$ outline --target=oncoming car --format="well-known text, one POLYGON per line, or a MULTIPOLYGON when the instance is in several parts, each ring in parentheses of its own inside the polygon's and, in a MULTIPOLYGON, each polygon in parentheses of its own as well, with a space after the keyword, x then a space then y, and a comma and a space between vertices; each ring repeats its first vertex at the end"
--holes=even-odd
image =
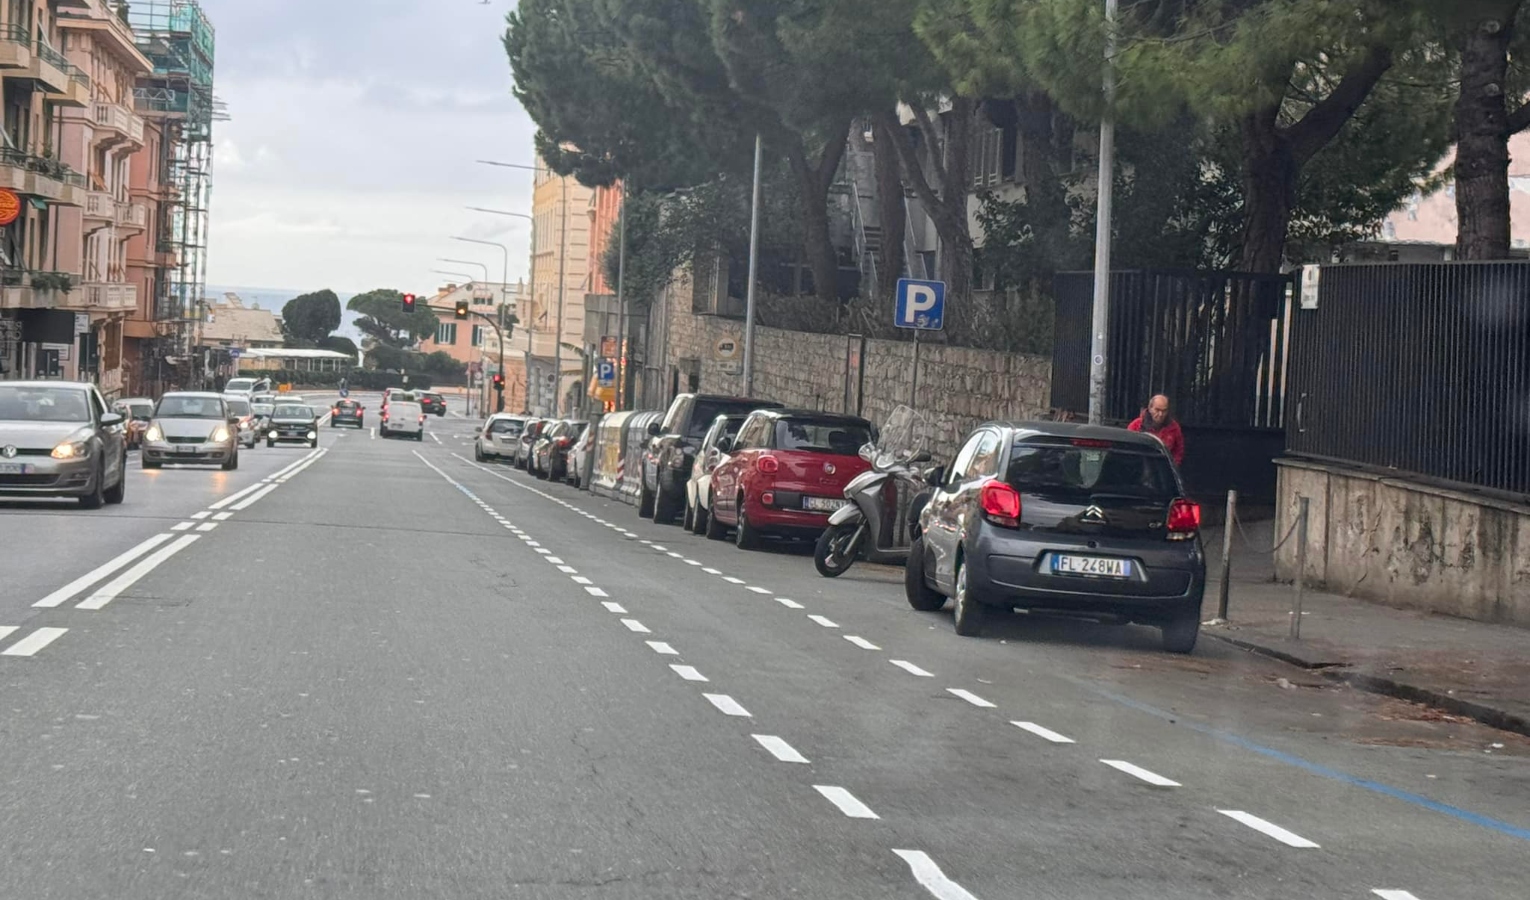
POLYGON ((267 447, 274 447, 279 443, 304 443, 311 447, 318 447, 318 418, 314 410, 305 404, 281 400, 275 404, 266 435, 267 447))
POLYGON ((217 464, 226 470, 238 469, 238 417, 232 415, 222 395, 208 392, 172 392, 161 397, 144 437, 141 454, 141 464, 144 469, 156 469, 166 464, 217 464))
POLYGON ((95 509, 106 503, 122 503, 125 493, 126 449, 122 415, 109 411, 95 386, 83 383, 49 381, 43 382, 0 382, 0 496, 75 497, 82 508, 95 509))

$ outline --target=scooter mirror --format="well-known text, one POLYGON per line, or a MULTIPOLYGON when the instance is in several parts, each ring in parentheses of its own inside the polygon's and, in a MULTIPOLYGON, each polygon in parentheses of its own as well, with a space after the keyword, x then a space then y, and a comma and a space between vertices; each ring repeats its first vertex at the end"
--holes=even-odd
POLYGON ((911 463, 918 463, 929 462, 932 458, 931 454, 927 451, 920 451, 911 457, 909 461, 911 463))
POLYGON ((870 443, 866 443, 859 448, 858 455, 864 460, 869 462, 873 461, 875 453, 875 449, 874 445, 870 443))

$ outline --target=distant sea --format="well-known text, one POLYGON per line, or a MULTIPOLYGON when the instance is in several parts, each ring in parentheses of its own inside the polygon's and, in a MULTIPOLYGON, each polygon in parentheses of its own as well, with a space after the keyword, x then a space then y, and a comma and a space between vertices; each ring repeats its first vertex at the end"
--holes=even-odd
MULTIPOLYGON (((221 302, 225 293, 236 293, 247 307, 257 307, 271 311, 279 315, 283 305, 306 291, 261 287, 238 287, 215 285, 207 285, 206 294, 209 299, 221 302)), ((356 293, 337 292, 342 308, 342 323, 336 334, 347 337, 360 345, 363 334, 355 325, 357 314, 345 309, 345 305, 356 293)))

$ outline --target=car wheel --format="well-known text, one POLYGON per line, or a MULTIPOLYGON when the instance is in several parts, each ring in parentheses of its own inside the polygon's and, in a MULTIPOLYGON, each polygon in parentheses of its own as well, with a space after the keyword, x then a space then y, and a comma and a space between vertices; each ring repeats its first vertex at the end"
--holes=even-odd
POLYGON ((958 554, 956 562, 956 584, 954 600, 954 625, 956 633, 962 636, 975 637, 981 634, 986 616, 986 609, 973 595, 968 582, 968 568, 962 555, 958 554))
POLYGON ((638 507, 638 515, 642 518, 652 518, 655 504, 654 495, 648 491, 645 483, 640 486, 640 493, 638 507))
POLYGON ((850 569, 855 561, 855 553, 850 550, 849 545, 860 526, 860 522, 848 522, 830 526, 820 535, 815 545, 814 556, 814 566, 821 576, 831 578, 837 577, 850 569))
POLYGON ((105 476, 104 471, 104 466, 98 466, 91 485, 91 489, 89 493, 78 498, 80 507, 89 510, 101 509, 105 502, 103 484, 105 476))
POLYGON ((680 499, 671 492, 665 490, 661 478, 658 489, 655 495, 653 505, 653 521, 657 524, 667 524, 672 523, 680 507, 680 499))
POLYGON ((475 444, 475 460, 481 463, 486 461, 481 446, 475 444))
POLYGON ((946 603, 946 597, 929 586, 925 574, 925 548, 921 537, 913 541, 905 570, 905 592, 908 603, 914 609, 918 611, 932 612, 941 609, 946 603))
POLYGON ((710 522, 711 517, 708 510, 698 504, 695 509, 695 515, 692 532, 696 534, 704 534, 710 522))
POLYGON ((682 516, 682 521, 681 526, 684 531, 694 533, 695 529, 695 508, 687 497, 682 516))
POLYGON ((126 472, 127 462, 125 452, 124 454, 118 482, 104 492, 104 499, 107 504, 120 504, 125 500, 126 472))
POLYGON ((739 549, 748 550, 756 549, 759 542, 759 532, 749 524, 744 506, 744 499, 741 495, 738 500, 737 524, 735 530, 735 544, 739 549))
POLYGON ((1163 623, 1161 629, 1163 649, 1168 653, 1187 654, 1192 652, 1196 644, 1200 625, 1200 611, 1198 607, 1178 613, 1175 617, 1163 623))
POLYGON ((222 469, 225 471, 237 470, 238 466, 238 454, 237 449, 235 449, 228 460, 222 464, 222 469))
POLYGON ((705 519, 703 530, 704 536, 710 540, 720 541, 724 539, 726 535, 726 526, 713 514, 708 511, 704 511, 705 519))
POLYGON ((316 448, 320 445, 317 439, 314 439, 308 442, 308 446, 311 448, 316 448))
POLYGON ((267 448, 275 448, 275 441, 269 439, 266 443, 267 448))
POLYGON ((141 458, 141 468, 147 470, 155 470, 160 469, 162 464, 157 461, 152 461, 146 458, 141 458))

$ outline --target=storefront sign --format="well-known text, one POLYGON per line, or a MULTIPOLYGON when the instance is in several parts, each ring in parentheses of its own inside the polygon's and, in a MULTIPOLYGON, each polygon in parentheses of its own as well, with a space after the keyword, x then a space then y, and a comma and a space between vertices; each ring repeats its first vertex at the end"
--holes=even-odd
POLYGON ((0 189, 0 226, 7 226, 13 223, 20 217, 23 210, 23 204, 21 198, 14 191, 7 189, 0 189))

